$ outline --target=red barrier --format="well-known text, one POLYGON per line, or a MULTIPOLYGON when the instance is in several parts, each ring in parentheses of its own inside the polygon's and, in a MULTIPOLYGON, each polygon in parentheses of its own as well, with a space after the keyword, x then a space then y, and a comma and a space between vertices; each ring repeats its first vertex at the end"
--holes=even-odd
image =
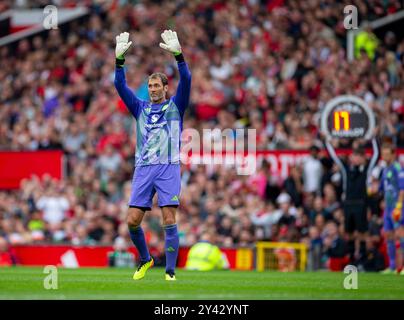
POLYGON ((50 245, 32 246, 26 245, 28 246, 14 246, 13 250, 16 256, 18 264, 36 266, 47 265, 64 266, 62 265, 71 266, 77 264, 77 266, 88 267, 92 267, 107 266, 107 253, 112 250, 112 247, 84 246, 80 247, 64 245, 50 245))
MULTIPOLYGON (((19 265, 39 266, 51 265, 73 267, 104 267, 108 266, 107 254, 114 249, 110 246, 80 246, 58 245, 17 245, 12 247, 12 251, 15 255, 19 265)), ((223 248, 222 251, 227 257, 229 263, 230 269, 238 269, 249 270, 253 268, 253 260, 251 257, 250 261, 238 262, 237 257, 240 250, 246 249, 223 248)), ((177 266, 181 268, 185 267, 187 257, 189 249, 188 247, 181 247, 178 254, 177 266)), ((129 251, 133 253, 138 258, 137 251, 132 247, 129 251)), ((153 248, 150 248, 151 253, 153 253, 153 248)))
POLYGON ((58 179, 58 180, 63 178, 63 151, 39 151, 35 152, 25 151, 21 152, 0 152, 0 189, 18 189, 20 186, 20 182, 25 178, 29 178, 33 175, 41 177, 45 174, 47 174, 54 178, 58 179))

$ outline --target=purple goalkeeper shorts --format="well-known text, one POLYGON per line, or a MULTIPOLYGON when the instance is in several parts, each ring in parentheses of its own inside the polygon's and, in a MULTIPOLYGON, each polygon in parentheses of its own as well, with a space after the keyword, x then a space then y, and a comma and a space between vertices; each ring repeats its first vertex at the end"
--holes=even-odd
POLYGON ((180 164, 161 164, 159 165, 152 165, 136 167, 133 177, 131 195, 128 205, 132 207, 142 207, 150 210, 152 206, 152 199, 157 191, 158 197, 158 204, 160 207, 167 206, 178 206, 179 202, 181 183, 180 164))
POLYGON ((393 231, 397 229, 398 227, 403 226, 404 228, 404 213, 403 211, 401 217, 400 221, 396 222, 393 220, 392 213, 394 209, 385 209, 384 214, 384 226, 383 226, 385 231, 393 231))

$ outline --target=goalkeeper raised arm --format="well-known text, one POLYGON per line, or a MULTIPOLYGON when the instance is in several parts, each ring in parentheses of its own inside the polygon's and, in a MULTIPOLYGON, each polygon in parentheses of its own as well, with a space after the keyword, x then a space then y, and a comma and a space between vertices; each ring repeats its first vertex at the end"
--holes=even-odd
POLYGON ((153 197, 157 191, 159 206, 162 210, 165 238, 166 270, 165 280, 175 280, 175 267, 178 254, 179 242, 176 220, 176 210, 179 204, 180 188, 180 138, 184 113, 189 103, 191 83, 191 75, 184 58, 176 32, 165 30, 161 35, 163 42, 159 44, 162 49, 169 51, 177 61, 180 78, 175 96, 167 98, 168 86, 168 80, 166 75, 162 73, 154 73, 149 76, 148 87, 150 101, 144 101, 137 98, 131 89, 127 87, 124 70, 125 55, 132 43, 127 32, 123 33, 116 37, 116 53, 115 86, 120 96, 131 113, 136 119, 136 144, 135 167, 127 217, 127 221, 131 238, 140 255, 140 263, 133 277, 134 280, 142 279, 147 271, 154 263, 149 253, 141 225, 142 220, 146 211, 151 209, 153 197))

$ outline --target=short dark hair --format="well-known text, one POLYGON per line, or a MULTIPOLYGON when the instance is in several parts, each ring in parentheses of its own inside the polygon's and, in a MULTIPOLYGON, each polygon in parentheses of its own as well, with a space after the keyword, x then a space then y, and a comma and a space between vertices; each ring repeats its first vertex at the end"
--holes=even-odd
POLYGON ((164 87, 164 85, 168 85, 168 80, 167 76, 164 73, 156 72, 154 73, 153 73, 149 76, 149 80, 151 79, 155 79, 159 78, 161 81, 163 85, 164 87))
POLYGON ((320 150, 320 149, 316 144, 315 146, 314 144, 310 146, 309 150, 312 152, 319 152, 320 150))
POLYGON ((364 156, 365 154, 365 149, 362 147, 357 147, 353 149, 353 154, 360 155, 360 156, 364 156))

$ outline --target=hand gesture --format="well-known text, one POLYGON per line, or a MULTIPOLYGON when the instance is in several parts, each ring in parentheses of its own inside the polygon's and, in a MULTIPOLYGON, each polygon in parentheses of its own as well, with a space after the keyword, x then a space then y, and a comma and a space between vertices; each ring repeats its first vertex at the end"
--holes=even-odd
POLYGON ((116 55, 116 58, 121 59, 123 59, 125 54, 131 45, 132 43, 132 41, 128 42, 129 40, 129 34, 128 32, 124 32, 117 36, 116 37, 116 47, 115 51, 116 55))
POLYGON ((162 40, 163 38, 164 43, 159 43, 160 47, 174 54, 174 55, 178 55, 182 52, 180 44, 176 32, 171 30, 166 30, 161 34, 162 40))

